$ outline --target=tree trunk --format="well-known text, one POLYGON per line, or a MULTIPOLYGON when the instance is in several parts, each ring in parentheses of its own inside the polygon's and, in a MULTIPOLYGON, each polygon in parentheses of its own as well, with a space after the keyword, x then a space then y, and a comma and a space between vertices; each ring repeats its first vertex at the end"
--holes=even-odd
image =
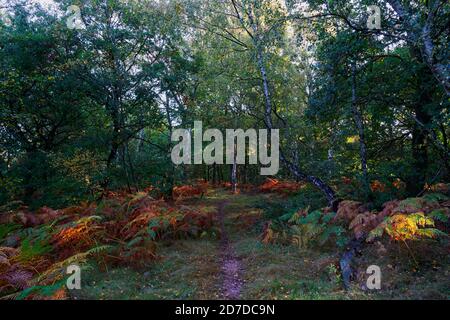
POLYGON ((168 141, 168 148, 169 152, 167 156, 170 169, 166 177, 166 185, 167 183, 166 192, 166 198, 170 200, 172 200, 173 195, 172 192, 175 183, 174 179, 175 173, 175 168, 173 163, 170 158, 170 154, 172 146, 172 142, 171 138, 173 130, 172 119, 171 120, 170 109, 170 100, 168 94, 168 92, 166 92, 166 99, 165 104, 166 118, 168 125, 169 130, 168 141))
POLYGON ((136 152, 137 153, 139 154, 140 153, 143 151, 145 135, 145 130, 143 127, 138 133, 138 139, 139 139, 137 143, 136 152))
POLYGON ((103 197, 105 192, 108 188, 110 181, 109 176, 112 165, 117 157, 118 150, 120 146, 120 124, 121 126, 119 111, 119 107, 118 102, 115 94, 111 102, 106 106, 113 123, 113 127, 111 140, 110 145, 110 151, 108 157, 106 161, 106 169, 105 176, 103 180, 100 184, 104 192, 101 194, 100 199, 103 197))
MULTIPOLYGON (((412 196, 419 194, 423 189, 426 182, 427 171, 428 167, 428 149, 427 134, 425 130, 422 129, 418 123, 414 123, 414 126, 412 134, 412 145, 413 171, 410 180, 408 184, 408 193, 412 196)), ((430 117, 426 112, 420 105, 416 105, 414 110, 416 118, 422 123, 429 123, 430 117)))
MULTIPOLYGON (((308 175, 300 170, 297 164, 295 164, 290 161, 285 157, 280 146, 280 159, 287 167, 290 171, 297 179, 306 181, 311 183, 324 193, 328 201, 330 206, 333 210, 337 210, 338 202, 335 193, 332 188, 320 179, 312 175, 308 175)), ((272 116, 272 107, 269 89, 267 74, 265 67, 261 48, 257 45, 257 55, 258 63, 261 75, 263 82, 263 88, 265 99, 265 118, 264 116, 266 127, 269 129, 273 129, 272 116)))
POLYGON ((231 175, 232 193, 237 193, 237 164, 236 159, 237 149, 237 145, 238 144, 234 143, 234 153, 231 175))
MULTIPOLYGON (((270 130, 274 128, 272 118, 272 111, 273 113, 272 103, 270 95, 269 83, 264 61, 262 46, 262 36, 258 30, 258 26, 254 18, 252 9, 250 4, 246 9, 244 5, 238 6, 234 0, 232 0, 232 4, 243 29, 244 29, 251 38, 256 50, 257 65, 261 74, 265 104, 264 117, 265 126, 270 130), (250 26, 253 32, 247 29, 245 22, 239 11, 238 7, 241 7, 245 12, 248 18, 250 26)), ((294 176, 301 180, 307 181, 311 183, 324 193, 331 207, 336 208, 338 203, 334 191, 324 182, 318 178, 307 174, 301 171, 297 164, 295 164, 288 160, 283 154, 281 147, 280 148, 280 159, 287 167, 294 176)))
MULTIPOLYGON (((418 69, 418 72, 416 76, 419 82, 417 89, 417 93, 418 97, 416 102, 413 107, 414 114, 416 119, 412 132, 412 159, 413 171, 409 180, 407 183, 407 190, 410 196, 415 196, 421 192, 425 186, 428 168, 428 134, 426 130, 431 122, 431 117, 428 113, 427 108, 432 103, 433 99, 430 85, 433 81, 433 76, 427 67, 422 62, 422 67, 418 69)), ((411 53, 420 63, 421 59, 420 51, 417 49, 412 49, 411 53)))
POLYGON ((115 110, 111 113, 113 120, 113 129, 111 142, 110 151, 107 161, 107 169, 110 169, 112 164, 116 158, 117 156, 118 149, 120 145, 120 124, 118 112, 119 111, 115 110))
POLYGON ((367 151, 365 139, 365 135, 363 119, 362 114, 358 107, 357 103, 356 82, 356 67, 354 63, 352 65, 352 88, 351 105, 353 117, 356 126, 358 131, 360 155, 361 167, 363 178, 364 189, 366 196, 369 195, 369 186, 367 164, 367 151))
POLYGON ((24 195, 25 203, 31 203, 34 194, 37 190, 35 185, 33 182, 33 176, 35 173, 35 165, 33 159, 35 159, 37 155, 37 151, 33 150, 34 151, 28 150, 27 149, 26 154, 24 168, 25 171, 24 176, 24 195))

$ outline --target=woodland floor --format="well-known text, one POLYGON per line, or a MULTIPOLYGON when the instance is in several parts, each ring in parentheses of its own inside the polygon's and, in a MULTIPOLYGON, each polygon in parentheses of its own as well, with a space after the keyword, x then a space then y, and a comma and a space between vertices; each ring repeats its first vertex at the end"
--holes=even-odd
POLYGON ((439 261, 430 261, 422 270, 416 270, 408 263, 399 259, 396 251, 391 255, 378 255, 374 248, 367 248, 357 262, 362 267, 374 264, 380 265, 383 271, 382 289, 377 291, 363 291, 357 281, 351 290, 345 291, 340 280, 339 272, 334 267, 339 259, 339 254, 335 250, 317 249, 301 249, 297 247, 262 243, 260 238, 263 222, 260 205, 273 200, 274 195, 262 194, 245 194, 233 195, 223 190, 215 190, 202 199, 194 200, 217 208, 217 222, 222 237, 209 237, 193 240, 166 240, 158 243, 158 251, 160 258, 146 269, 138 271, 128 268, 118 268, 102 272, 95 268, 83 273, 83 286, 81 290, 72 293, 72 299, 450 299, 450 261, 447 248, 441 249, 439 261))

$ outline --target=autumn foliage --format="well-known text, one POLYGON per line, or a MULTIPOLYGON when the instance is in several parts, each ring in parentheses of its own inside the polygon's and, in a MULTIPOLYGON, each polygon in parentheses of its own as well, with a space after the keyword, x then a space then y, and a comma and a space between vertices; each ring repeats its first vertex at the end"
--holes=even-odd
MULTIPOLYGON (((430 226, 435 227, 434 219, 442 221, 447 221, 450 216, 450 211, 448 201, 441 201, 447 197, 443 196, 430 194, 423 197, 417 198, 408 198, 404 200, 394 200, 386 202, 381 211, 369 211, 362 203, 354 201, 342 201, 339 206, 335 220, 342 222, 347 225, 354 237, 358 238, 367 237, 370 233, 369 241, 382 235, 384 230, 393 240, 406 239, 412 240, 426 235, 420 231, 420 227, 430 226), (415 217, 419 216, 423 218, 416 221, 415 217), (403 233, 403 237, 398 235, 403 233)), ((436 233, 429 232, 430 237, 433 237, 436 233)))
MULTIPOLYGON (((155 243, 160 239, 198 237, 214 229, 213 209, 207 207, 170 204, 162 200, 153 199, 147 192, 132 194, 110 192, 100 203, 85 203, 56 211, 46 207, 33 212, 24 206, 1 213, 0 238, 2 246, 0 246, 0 296, 7 296, 11 298, 65 298, 64 290, 65 268, 72 263, 83 265, 88 259, 96 261, 100 267, 106 269, 108 265, 125 265, 137 268, 144 267, 158 257, 155 243)), ((182 193, 183 197, 194 196, 196 192, 182 193)), ((198 192, 207 190, 196 187, 198 192)), ((193 190, 181 187, 181 190, 193 190)))
POLYGON ((312 242, 319 243, 324 243, 331 239, 335 240, 337 245, 344 244, 351 239, 361 240, 370 243, 377 239, 381 239, 385 237, 391 241, 400 242, 442 238, 448 236, 448 223, 450 219, 450 202, 448 197, 439 193, 429 193, 421 197, 389 201, 384 204, 381 210, 369 210, 367 205, 357 201, 345 200, 340 202, 337 212, 331 212, 330 207, 310 212, 309 207, 282 216, 277 220, 272 220, 265 223, 261 237, 262 243, 292 243, 303 248, 312 242))
POLYGON ((276 193, 283 194, 285 195, 294 193, 300 190, 302 186, 300 183, 289 181, 280 181, 276 179, 274 179, 268 178, 259 188, 260 193, 261 192, 268 193, 276 193))
POLYGON ((201 180, 200 180, 195 183, 196 184, 188 185, 177 186, 173 188, 172 195, 175 200, 181 200, 189 198, 196 197, 202 198, 203 196, 207 194, 207 191, 209 186, 208 182, 201 180))

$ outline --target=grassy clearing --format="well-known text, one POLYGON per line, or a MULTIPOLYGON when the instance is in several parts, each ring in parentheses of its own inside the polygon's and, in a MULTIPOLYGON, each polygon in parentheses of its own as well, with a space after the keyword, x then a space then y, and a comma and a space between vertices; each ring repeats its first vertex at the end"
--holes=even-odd
POLYGON ((104 273, 95 268, 90 271, 86 272, 86 276, 83 280, 84 285, 82 289, 74 295, 74 298, 85 299, 201 299, 218 297, 219 288, 211 285, 218 282, 218 267, 214 255, 217 250, 216 242, 206 240, 191 240, 167 241, 160 244, 158 248, 161 258, 157 261, 152 263, 148 269, 136 270, 128 268, 117 268, 104 273))

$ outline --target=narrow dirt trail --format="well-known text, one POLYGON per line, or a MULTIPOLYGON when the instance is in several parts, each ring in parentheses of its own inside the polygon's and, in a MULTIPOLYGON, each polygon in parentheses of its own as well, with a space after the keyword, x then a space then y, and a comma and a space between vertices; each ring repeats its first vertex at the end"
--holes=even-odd
POLYGON ((224 223, 225 217, 225 211, 224 209, 228 202, 224 201, 217 206, 218 217, 221 234, 220 249, 220 260, 222 277, 221 298, 234 300, 240 298, 243 281, 242 282, 241 276, 243 271, 242 266, 237 256, 231 243, 224 223))

